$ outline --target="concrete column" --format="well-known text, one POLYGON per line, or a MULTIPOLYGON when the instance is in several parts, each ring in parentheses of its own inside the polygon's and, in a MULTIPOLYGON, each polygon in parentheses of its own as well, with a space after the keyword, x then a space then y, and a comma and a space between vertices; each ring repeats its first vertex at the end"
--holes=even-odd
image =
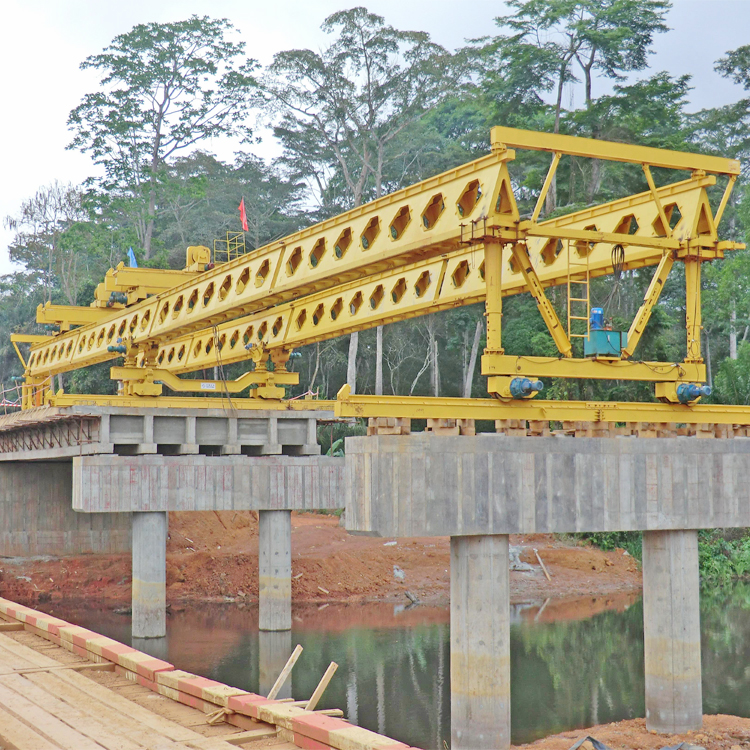
MULTIPOLYGON (((259 635, 259 694, 264 696, 268 694, 282 671, 292 652, 292 630, 278 631, 266 631, 260 630, 259 635)), ((292 675, 290 675, 278 694, 279 699, 292 697, 292 675)))
POLYGON ((132 637, 137 638, 158 638, 166 635, 166 566, 167 512, 133 512, 132 517, 132 637))
POLYGON ((291 510, 260 510, 259 515, 259 630, 282 631, 291 629, 291 510))
POLYGON ((451 536, 450 630, 451 720, 452 750, 508 750, 510 743, 509 538, 505 535, 451 536))
POLYGON ((669 531, 647 531, 643 533, 643 577, 646 713, 647 729, 665 733, 679 733, 702 728, 701 651, 700 634, 698 548, 697 533, 694 529, 669 531))

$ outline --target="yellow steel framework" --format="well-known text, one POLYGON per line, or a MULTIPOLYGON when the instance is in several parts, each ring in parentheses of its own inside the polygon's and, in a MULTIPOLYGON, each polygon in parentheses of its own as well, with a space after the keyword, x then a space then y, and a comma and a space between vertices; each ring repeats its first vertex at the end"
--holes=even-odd
MULTIPOLYGON (((736 160, 504 128, 492 128, 492 154, 341 215, 212 268, 199 253, 192 265, 189 248, 186 268, 201 273, 98 319, 70 311, 56 313, 61 332, 31 346, 24 389, 26 407, 50 398, 49 383, 52 375, 124 355, 124 366, 112 368, 112 377, 122 382, 122 398, 160 399, 163 385, 175 391, 238 393, 252 384, 254 400, 284 408, 284 386, 296 382, 296 374, 286 372, 286 362, 295 347, 390 322, 484 300, 486 305, 487 343, 481 366, 496 401, 481 400, 475 407, 496 415, 498 409, 565 409, 564 402, 511 400, 511 381, 520 377, 566 377, 646 380, 657 383, 657 395, 665 401, 677 401, 677 385, 705 382, 705 369, 700 350, 700 264, 740 245, 720 241, 716 229, 740 169, 736 160), (649 189, 645 192, 546 221, 538 221, 544 200, 563 154, 639 164, 649 189), (572 338, 589 334, 590 278, 651 265, 657 268, 619 356, 573 357, 572 338), (632 357, 673 263, 684 262, 686 285, 686 357, 679 363, 637 362, 632 357), (560 353, 557 358, 509 357, 502 348, 502 297, 530 291, 560 353), (530 219, 520 219, 507 166, 515 157, 512 147, 550 151, 553 159, 530 219), (179 374, 250 359, 256 368, 234 382, 180 379, 179 374), (568 285, 567 332, 544 290, 559 283, 568 285), (651 167, 686 171, 689 177, 657 188, 651 167), (713 214, 706 191, 719 177, 728 179, 717 213, 713 214), (572 328, 575 320, 586 321, 586 334, 572 328), (570 306, 585 303, 585 315, 570 306)), ((415 416, 427 407, 413 400, 348 396, 342 391, 339 413, 378 416, 415 416)), ((431 416, 450 416, 457 407, 448 398, 430 401, 431 416)), ((689 405, 664 403, 661 410, 705 412, 694 401, 689 405)), ((568 407, 590 415, 593 406, 568 407)), ((653 405, 629 405, 630 413, 653 405)), ((601 415, 616 408, 595 405, 601 415)))
POLYGON ((224 240, 214 239, 214 254, 213 252, 214 263, 224 263, 235 260, 246 253, 246 249, 245 236, 243 232, 230 232, 228 231, 224 240))

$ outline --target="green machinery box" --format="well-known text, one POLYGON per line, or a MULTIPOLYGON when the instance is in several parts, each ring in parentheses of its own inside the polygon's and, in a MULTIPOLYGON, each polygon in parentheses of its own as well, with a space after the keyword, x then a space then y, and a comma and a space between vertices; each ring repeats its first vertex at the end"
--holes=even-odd
POLYGON ((606 330, 591 330, 589 336, 584 338, 584 357, 595 357, 599 356, 608 357, 620 357, 622 349, 627 345, 627 333, 625 332, 606 330))

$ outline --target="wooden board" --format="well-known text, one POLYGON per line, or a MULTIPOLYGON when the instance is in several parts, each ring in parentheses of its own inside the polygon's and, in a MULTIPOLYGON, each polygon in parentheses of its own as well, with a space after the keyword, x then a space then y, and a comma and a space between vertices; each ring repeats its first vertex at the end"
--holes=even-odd
POLYGON ((0 746, 13 750, 61 750, 60 746, 53 743, 40 735, 28 726, 0 707, 0 746))
MULTIPOLYGON (((0 744, 20 750, 231 750, 233 746, 216 737, 206 737, 157 714, 79 673, 86 660, 61 649, 59 653, 67 663, 62 663, 0 632, 0 744)), ((152 694, 155 700, 162 697, 152 694)))

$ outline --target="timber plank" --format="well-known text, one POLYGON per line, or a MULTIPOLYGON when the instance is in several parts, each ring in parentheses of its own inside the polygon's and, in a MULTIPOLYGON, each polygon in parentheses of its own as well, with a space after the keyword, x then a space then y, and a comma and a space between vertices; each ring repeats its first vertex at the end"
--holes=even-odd
MULTIPOLYGON (((79 673, 69 671, 53 673, 48 673, 47 677, 57 679, 80 690, 110 708, 118 710, 121 714, 132 717, 135 721, 168 739, 177 742, 187 741, 200 736, 194 732, 154 713, 123 697, 79 673)), ((8 651, 17 658, 26 660, 32 666, 55 666, 61 663, 5 636, 0 635, 0 658, 4 655, 3 650, 8 651)), ((37 675, 30 675, 28 679, 38 680, 37 675)))
POLYGON ((80 689, 92 697, 97 699, 106 705, 132 717, 136 721, 167 738, 179 742, 188 741, 198 736, 195 732, 168 720, 100 685, 82 674, 74 672, 60 672, 49 676, 60 680, 80 689))
POLYGON ((275 726, 241 732, 224 737, 223 740, 232 745, 236 745, 246 743, 254 740, 273 737, 277 735, 278 731, 275 726))
POLYGON ((19 666, 22 668, 26 666, 56 666, 61 664, 61 662, 43 654, 38 653, 31 648, 7 636, 0 634, 0 659, 6 662, 13 661, 12 666, 15 667, 19 666))
POLYGON ((54 741, 64 750, 102 750, 101 746, 72 728, 12 689, 0 681, 0 705, 8 710, 18 717, 23 717, 23 721, 35 729, 43 729, 45 737, 54 737, 54 741))
POLYGON ((113 719, 114 712, 100 712, 96 718, 88 715, 77 706, 66 702, 56 695, 49 692, 30 680, 20 676, 7 676, 0 679, 0 685, 4 685, 29 700, 52 716, 63 722, 108 750, 139 750, 146 746, 127 739, 128 735, 115 736, 106 727, 114 727, 116 723, 113 719))
MULTIPOLYGON (((179 748, 178 743, 144 727, 140 721, 132 717, 132 713, 111 708, 74 686, 68 685, 60 679, 61 675, 49 673, 36 673, 25 677, 27 681, 33 682, 37 687, 58 698, 68 710, 75 710, 86 719, 86 726, 92 721, 106 716, 106 727, 131 741, 124 750, 136 750, 140 748, 179 748)), ((104 743, 107 748, 111 746, 104 743)))
POLYGON ((0 707, 0 746, 9 750, 62 750, 59 745, 53 743, 30 728, 4 709, 0 707))

